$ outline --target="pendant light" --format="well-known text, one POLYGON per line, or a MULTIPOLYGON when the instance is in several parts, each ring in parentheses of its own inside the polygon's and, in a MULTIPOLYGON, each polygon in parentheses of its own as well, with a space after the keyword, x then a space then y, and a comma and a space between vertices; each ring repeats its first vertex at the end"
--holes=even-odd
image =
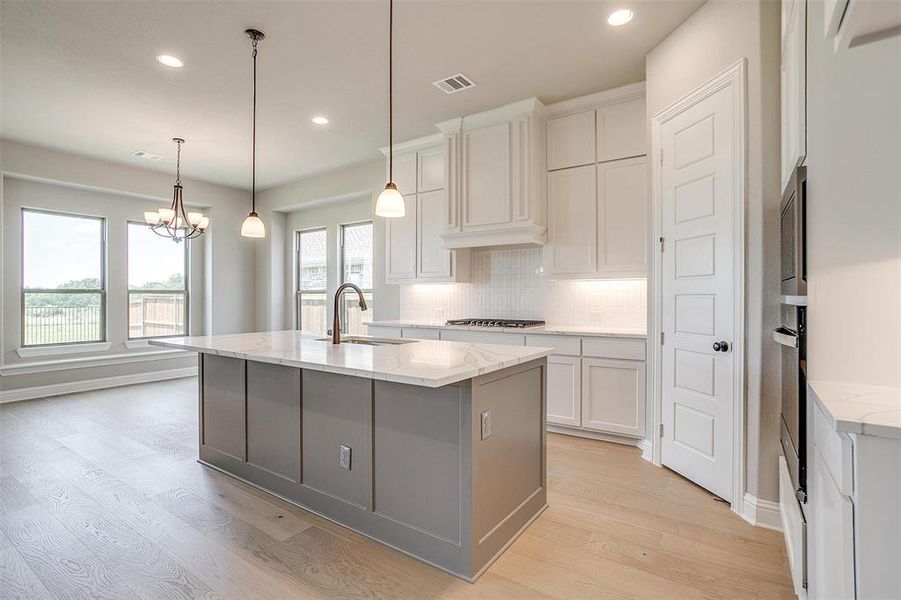
POLYGON ((384 189, 379 195, 376 202, 375 215, 390 218, 397 218, 405 216, 405 206, 404 199, 393 180, 393 0, 389 0, 389 177, 384 189))
POLYGON ((247 29, 244 34, 252 40, 253 84, 252 132, 252 210, 242 223, 241 232, 241 236, 253 238, 265 238, 265 227, 263 222, 255 210, 255 158, 256 136, 256 70, 257 48, 258 42, 262 40, 265 36, 262 32, 255 29, 247 29))
POLYGON ((193 239, 203 234, 209 224, 209 218, 200 212, 186 212, 183 202, 183 189, 180 179, 180 160, 181 146, 185 141, 181 138, 172 138, 177 145, 176 178, 173 191, 173 199, 169 207, 160 208, 156 211, 144 211, 144 220, 153 232, 160 236, 169 238, 176 242, 193 239))

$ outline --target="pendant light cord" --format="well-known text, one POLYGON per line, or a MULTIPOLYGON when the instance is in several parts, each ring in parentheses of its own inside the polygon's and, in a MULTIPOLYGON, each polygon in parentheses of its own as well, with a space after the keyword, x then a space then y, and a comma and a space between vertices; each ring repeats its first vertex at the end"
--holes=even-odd
POLYGON ((252 212, 255 213, 255 149, 256 129, 257 81, 257 46, 258 42, 255 38, 252 43, 253 74, 252 127, 252 212))
POLYGON ((389 183, 393 183, 393 0, 389 0, 389 183))

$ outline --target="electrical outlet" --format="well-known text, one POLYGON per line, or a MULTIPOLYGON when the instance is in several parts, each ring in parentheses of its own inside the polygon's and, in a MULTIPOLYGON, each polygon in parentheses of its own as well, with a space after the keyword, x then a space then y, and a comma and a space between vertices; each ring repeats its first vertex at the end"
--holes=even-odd
POLYGON ((481 439, 484 440, 490 437, 492 432, 491 410, 486 410, 480 414, 481 420, 481 439))
POLYGON ((344 469, 351 470, 351 462, 352 450, 349 446, 341 445, 339 448, 339 466, 344 469))

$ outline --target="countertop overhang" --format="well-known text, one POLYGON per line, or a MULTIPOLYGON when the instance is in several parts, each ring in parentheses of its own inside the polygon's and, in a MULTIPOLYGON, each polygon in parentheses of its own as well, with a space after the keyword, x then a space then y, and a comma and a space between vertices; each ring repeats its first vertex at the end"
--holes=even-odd
POLYGON ((330 341, 319 341, 322 335, 292 330, 255 333, 164 338, 149 340, 151 345, 188 350, 203 353, 320 371, 428 387, 440 387, 548 356, 554 349, 548 348, 430 340, 418 340, 398 345, 373 346, 352 344, 333 345, 330 341))

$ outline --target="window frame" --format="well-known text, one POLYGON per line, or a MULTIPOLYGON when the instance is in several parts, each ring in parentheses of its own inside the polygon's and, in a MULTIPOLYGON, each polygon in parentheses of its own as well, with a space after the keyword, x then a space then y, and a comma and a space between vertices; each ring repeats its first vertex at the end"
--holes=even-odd
MULTIPOLYGON (((294 250, 295 264, 295 329, 302 332, 301 308, 302 294, 324 294, 326 297, 326 313, 328 306, 328 230, 327 226, 318 226, 299 230, 295 230, 295 246, 294 250), (301 271, 302 266, 301 253, 301 236, 304 234, 316 233, 317 232, 324 232, 326 236, 326 287, 321 289, 301 289, 302 276, 301 271)), ((328 327, 328 322, 326 317, 326 330, 328 327)))
MULTIPOLYGON (((346 283, 345 266, 345 234, 346 228, 358 226, 369 225, 372 229, 372 237, 373 269, 372 286, 369 288, 360 288, 364 294, 370 294, 373 306, 375 302, 374 292, 375 274, 374 254, 375 246, 374 240, 375 236, 374 221, 371 219, 366 220, 344 223, 339 224, 339 257, 338 264, 340 285, 346 283)), ((347 305, 343 297, 339 302, 341 313, 341 322, 345 330, 340 333, 345 334, 348 322, 347 305)))
POLYGON ((107 342, 107 239, 107 219, 102 216, 82 214, 50 209, 25 207, 20 207, 20 246, 19 250, 20 268, 20 348, 54 347, 71 346, 102 343, 107 342), (36 213, 89 220, 100 221, 100 287, 96 289, 82 289, 25 288, 25 213, 36 213), (99 337, 96 339, 67 342, 26 344, 26 297, 28 293, 100 294, 100 324, 99 337))
POLYGON ((136 225, 148 227, 145 222, 137 220, 127 220, 125 232, 126 251, 125 270, 125 286, 126 290, 125 299, 125 341, 135 341, 190 336, 190 274, 191 252, 188 240, 183 240, 179 243, 184 244, 184 290, 152 289, 131 289, 129 282, 129 266, 128 241, 129 225, 136 225), (184 333, 177 333, 168 335, 146 336, 130 337, 130 298, 132 294, 168 294, 184 294, 184 305, 185 309, 184 324, 184 333))

